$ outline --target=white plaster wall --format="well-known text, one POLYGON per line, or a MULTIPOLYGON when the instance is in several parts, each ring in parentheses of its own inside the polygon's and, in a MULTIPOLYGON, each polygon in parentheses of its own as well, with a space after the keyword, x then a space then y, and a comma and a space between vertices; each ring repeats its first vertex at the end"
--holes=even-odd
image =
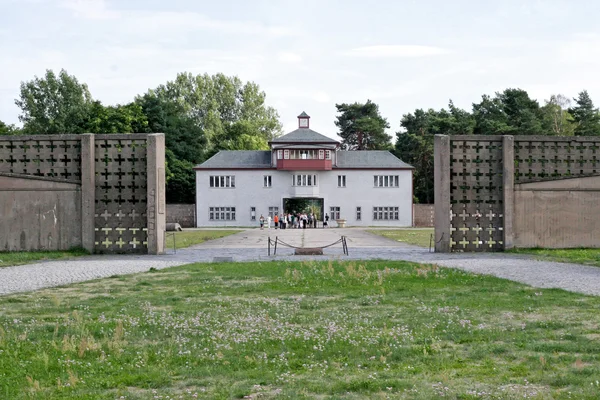
POLYGON ((297 197, 311 197, 324 198, 324 211, 328 214, 331 206, 339 206, 342 218, 347 219, 347 226, 412 226, 412 170, 343 170, 321 171, 302 171, 297 173, 318 175, 318 187, 292 187, 292 171, 280 171, 274 170, 248 170, 196 171, 196 191, 197 223, 198 227, 227 226, 258 226, 258 219, 262 213, 266 218, 269 206, 279 206, 279 212, 283 212, 282 204, 284 198, 297 197), (386 206, 399 207, 399 221, 373 221, 373 206, 386 206), (236 221, 209 221, 209 207, 236 207, 236 221), (210 175, 235 175, 236 188, 209 188, 209 179, 210 175), (373 175, 399 175, 399 188, 374 188, 373 183, 373 175), (272 188, 263 188, 263 175, 272 175, 272 188), (337 182, 338 175, 346 175, 346 188, 338 188, 337 182), (362 221, 356 221, 356 206, 362 207, 362 221), (251 221, 250 208, 256 206, 256 221, 251 221))

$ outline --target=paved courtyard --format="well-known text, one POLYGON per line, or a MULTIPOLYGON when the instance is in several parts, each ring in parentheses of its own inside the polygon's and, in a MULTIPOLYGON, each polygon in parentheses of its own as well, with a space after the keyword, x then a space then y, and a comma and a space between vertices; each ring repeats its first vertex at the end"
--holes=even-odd
POLYGON ((399 242, 372 234, 363 229, 355 228, 344 229, 334 228, 329 229, 277 230, 272 228, 263 230, 257 229, 242 230, 238 233, 175 252, 170 248, 165 256, 91 256, 12 267, 0 268, 0 295, 9 293, 22 292, 113 276, 147 271, 151 268, 161 269, 196 262, 210 262, 227 259, 234 261, 260 261, 283 260, 287 261, 340 259, 363 260, 374 259, 403 260, 421 263, 433 263, 441 266, 460 269, 471 272, 492 275, 520 282, 539 288, 559 288, 580 293, 600 295, 600 268, 571 264, 541 261, 526 256, 503 253, 456 253, 452 254, 430 253, 428 249, 399 242), (340 244, 324 249, 324 256, 294 256, 294 249, 278 244, 277 256, 267 254, 267 245, 269 237, 273 240, 277 237, 286 244, 299 247, 320 247, 336 242, 342 235, 346 236, 350 255, 344 255, 340 244))

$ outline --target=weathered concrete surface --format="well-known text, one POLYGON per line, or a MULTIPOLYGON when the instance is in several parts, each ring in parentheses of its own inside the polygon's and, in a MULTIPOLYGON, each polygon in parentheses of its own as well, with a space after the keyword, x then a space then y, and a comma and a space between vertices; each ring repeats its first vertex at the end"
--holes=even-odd
POLYGON ((166 223, 178 223, 184 228, 191 228, 196 226, 196 208, 195 204, 166 204, 166 223))
POLYGON ((434 182, 435 192, 434 196, 435 210, 435 252, 450 252, 450 239, 451 227, 450 212, 451 208, 450 201, 450 186, 451 182, 450 175, 450 139, 448 136, 436 135, 434 138, 434 182))
POLYGON ((81 229, 81 194, 80 185, 49 178, 16 176, 11 174, 0 174, 0 249, 7 251, 30 250, 65 250, 82 244, 81 229))
POLYGON ((413 227, 433 227, 435 223, 435 206, 432 204, 413 204, 413 227))
POLYGON ((595 217, 600 214, 600 176, 575 178, 519 184, 515 185, 514 200, 515 217, 514 222, 514 243, 516 247, 572 248, 577 247, 600 247, 600 219, 595 217))
POLYGON ((165 161, 165 138, 163 134, 149 134, 147 141, 147 179, 148 201, 147 209, 148 235, 148 254, 164 254, 164 249, 166 224, 165 161))

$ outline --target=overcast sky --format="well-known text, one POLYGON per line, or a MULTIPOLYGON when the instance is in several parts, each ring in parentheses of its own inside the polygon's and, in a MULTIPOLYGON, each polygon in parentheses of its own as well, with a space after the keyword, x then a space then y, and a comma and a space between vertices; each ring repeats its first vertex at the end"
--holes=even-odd
POLYGON ((277 109, 286 132, 297 128, 296 116, 303 110, 311 116, 311 128, 329 136, 335 136, 335 103, 375 101, 391 126, 390 133, 397 132, 402 115, 418 108, 442 108, 452 99, 460 107, 468 109, 485 93, 491 94, 509 87, 525 89, 542 104, 552 94, 561 93, 574 98, 580 90, 587 89, 596 103, 600 103, 600 1, 570 1, 514 0, 492 1, 441 0, 397 1, 312 0, 292 1, 282 0, 222 1, 188 0, 0 0, 0 120, 17 124, 19 110, 14 104, 21 81, 43 75, 46 69, 65 70, 90 86, 91 94, 105 104, 128 103, 137 95, 176 77, 177 72, 223 73, 254 81, 267 93, 267 103, 277 109))

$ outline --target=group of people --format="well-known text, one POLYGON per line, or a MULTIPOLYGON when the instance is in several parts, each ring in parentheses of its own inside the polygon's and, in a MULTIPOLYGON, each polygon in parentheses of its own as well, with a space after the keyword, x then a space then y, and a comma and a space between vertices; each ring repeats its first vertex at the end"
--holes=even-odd
MULTIPOLYGON (((277 214, 272 218, 269 214, 266 220, 262 214, 259 219, 260 225, 260 230, 264 229, 265 223, 269 230, 273 221, 275 229, 287 229, 294 228, 296 229, 317 228, 318 218, 314 213, 285 213, 281 216, 277 214)), ((325 214, 325 218, 323 222, 323 227, 328 227, 329 218, 328 214, 325 214)))

